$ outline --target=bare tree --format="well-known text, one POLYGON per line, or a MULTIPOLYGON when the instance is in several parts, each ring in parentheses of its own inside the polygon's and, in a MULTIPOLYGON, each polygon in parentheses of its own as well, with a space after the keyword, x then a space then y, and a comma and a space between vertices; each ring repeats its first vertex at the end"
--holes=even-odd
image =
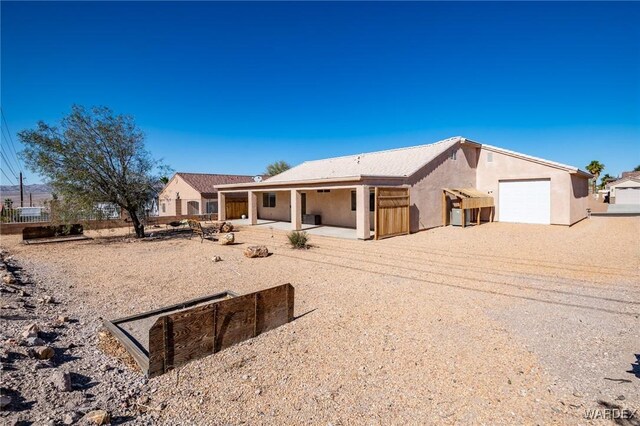
POLYGON ((136 125, 131 116, 115 115, 108 107, 95 107, 89 110, 74 104, 70 114, 63 118, 57 127, 40 121, 35 129, 21 131, 18 135, 25 148, 23 153, 27 166, 33 171, 49 179, 53 189, 66 199, 82 205, 93 205, 106 202, 114 203, 129 214, 137 237, 144 237, 144 226, 140 220, 145 204, 152 198, 165 166, 153 159, 144 146, 144 134, 136 125))

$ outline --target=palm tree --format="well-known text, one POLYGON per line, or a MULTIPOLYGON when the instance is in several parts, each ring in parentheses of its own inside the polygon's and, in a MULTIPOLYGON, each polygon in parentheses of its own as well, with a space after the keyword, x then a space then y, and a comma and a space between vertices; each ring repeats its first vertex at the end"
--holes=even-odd
POLYGON ((602 176, 601 181, 599 188, 603 190, 608 182, 616 180, 616 178, 607 173, 602 176))
POLYGON ((268 165, 265 174, 271 177, 281 173, 291 168, 289 164, 284 161, 280 160, 268 165))
POLYGON ((603 164, 596 160, 592 160, 586 167, 587 170, 593 175, 594 175, 593 182, 593 193, 597 192, 596 191, 596 185, 598 178, 600 174, 604 169, 605 168, 604 164, 603 164))

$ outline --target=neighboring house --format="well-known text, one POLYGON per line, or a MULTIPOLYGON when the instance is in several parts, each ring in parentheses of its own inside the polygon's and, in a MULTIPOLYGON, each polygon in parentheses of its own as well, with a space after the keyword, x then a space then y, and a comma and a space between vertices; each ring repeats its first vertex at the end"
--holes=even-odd
MULTIPOLYGON (((179 172, 174 175, 160 193, 158 199, 159 216, 193 215, 214 214, 218 213, 218 197, 216 185, 254 182, 255 177, 243 175, 208 174, 179 172)), ((246 207, 247 202, 246 193, 234 197, 230 194, 230 200, 236 200, 237 212, 228 212, 239 218, 242 214, 247 214, 246 207), (244 212, 241 211, 244 205, 244 212)))
MULTIPOLYGON (((300 165, 264 181, 240 184, 218 185, 221 205, 225 203, 226 195, 243 191, 248 197, 250 224, 256 224, 258 219, 290 221, 293 229, 301 229, 300 217, 305 214, 319 215, 322 224, 354 228, 359 239, 369 239, 373 220, 374 188, 407 188, 410 196, 409 209, 410 232, 441 226, 443 222, 443 188, 467 188, 493 197, 495 202, 495 220, 507 222, 571 225, 586 217, 588 194, 588 180, 593 175, 574 167, 475 142, 462 137, 454 137, 433 144, 305 162, 300 165)), ((487 210, 481 217, 488 219, 490 214, 487 210)))
POLYGON ((640 205, 640 172, 631 172, 624 177, 606 185, 610 193, 610 203, 623 205, 640 205))

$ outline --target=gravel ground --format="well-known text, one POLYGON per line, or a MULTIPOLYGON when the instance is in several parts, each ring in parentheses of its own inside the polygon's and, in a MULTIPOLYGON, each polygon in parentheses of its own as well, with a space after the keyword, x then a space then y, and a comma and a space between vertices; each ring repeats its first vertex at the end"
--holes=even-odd
MULTIPOLYGON (((566 227, 494 223, 464 229, 449 227, 381 241, 360 242, 312 236, 313 248, 303 251, 287 248, 284 232, 245 227, 235 234, 239 245, 225 246, 180 237, 140 242, 120 236, 120 231, 102 232, 96 240, 24 247, 17 237, 3 237, 2 244, 33 277, 37 288, 52 295, 76 322, 73 336, 83 344, 77 367, 96 384, 92 394, 103 388, 109 397, 97 401, 119 422, 181 424, 425 424, 602 424, 585 418, 585 410, 616 406, 629 409, 640 409, 640 264, 640 218, 594 218, 566 227), (98 317, 115 318, 227 289, 245 293, 288 282, 296 287, 296 321, 148 382, 118 359, 97 350, 98 317), (241 250, 252 244, 266 244, 274 255, 261 259, 246 259, 241 250), (109 402, 128 392, 130 397, 116 404, 109 402), (221 262, 212 262, 214 254, 223 257, 221 262), (114 367, 102 373, 101 364, 114 367)), ((1 413, 9 419, 34 418, 38 411, 58 421, 65 412, 47 391, 35 396, 33 390, 24 401, 36 401, 31 408, 1 413)), ((3 341, 21 331, 3 308, 3 341)), ((18 368, 25 377, 36 373, 18 368)))

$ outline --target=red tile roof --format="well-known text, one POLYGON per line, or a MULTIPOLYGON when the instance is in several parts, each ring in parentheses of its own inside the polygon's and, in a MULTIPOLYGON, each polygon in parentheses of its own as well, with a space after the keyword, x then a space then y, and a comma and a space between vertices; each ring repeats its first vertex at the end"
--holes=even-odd
POLYGON ((175 174, 179 176, 200 193, 205 194, 212 194, 217 192, 215 186, 223 184, 230 184, 254 182, 254 176, 242 175, 209 174, 199 173, 187 173, 179 172, 175 174))

